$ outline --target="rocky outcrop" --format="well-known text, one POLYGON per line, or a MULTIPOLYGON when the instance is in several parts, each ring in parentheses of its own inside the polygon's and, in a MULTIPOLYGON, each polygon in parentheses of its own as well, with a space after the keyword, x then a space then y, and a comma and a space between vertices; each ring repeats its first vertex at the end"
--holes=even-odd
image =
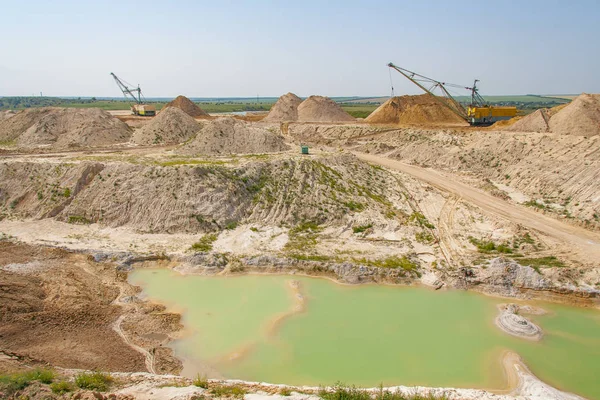
POLYGON ((341 282, 353 284, 366 283, 382 283, 411 284, 421 275, 418 270, 408 271, 401 268, 380 268, 367 266, 351 262, 337 262, 302 260, 294 258, 265 255, 246 257, 239 259, 228 259, 227 255, 216 253, 196 253, 196 254, 179 258, 180 265, 175 269, 182 273, 201 274, 214 274, 222 272, 229 268, 231 272, 253 271, 267 273, 280 273, 291 274, 300 273, 315 276, 326 276, 331 277, 341 282))
POLYGON ((574 285, 569 283, 563 283, 546 278, 543 274, 528 266, 522 266, 515 261, 499 257, 491 260, 483 267, 463 267, 453 274, 449 274, 445 279, 451 286, 466 289, 472 289, 486 293, 505 297, 546 299, 556 301, 566 301, 573 300, 593 303, 600 298, 600 291, 591 287, 574 285))

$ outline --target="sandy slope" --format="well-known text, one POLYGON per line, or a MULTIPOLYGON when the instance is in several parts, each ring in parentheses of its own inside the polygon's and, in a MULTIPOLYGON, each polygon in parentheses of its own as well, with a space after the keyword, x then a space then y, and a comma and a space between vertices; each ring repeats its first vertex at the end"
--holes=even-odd
POLYGON ((600 257, 600 234, 567 224, 560 221, 535 212, 529 209, 510 204, 498 198, 464 184, 447 172, 443 173, 410 165, 384 157, 361 153, 354 153, 362 160, 406 173, 418 179, 426 182, 439 189, 455 194, 489 212, 540 232, 555 239, 560 243, 572 246, 573 250, 573 256, 578 258, 583 263, 597 262, 600 257))

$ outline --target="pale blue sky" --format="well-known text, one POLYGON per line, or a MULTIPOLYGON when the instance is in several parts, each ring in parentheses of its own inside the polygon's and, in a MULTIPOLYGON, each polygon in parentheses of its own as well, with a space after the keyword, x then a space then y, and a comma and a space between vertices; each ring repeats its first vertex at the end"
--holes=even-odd
MULTIPOLYGON (((0 0, 0 95, 43 95, 119 96, 120 92, 109 75, 111 71, 132 83, 140 83, 147 97, 167 97, 182 94, 192 97, 275 96, 291 91, 301 96, 319 94, 331 96, 389 95, 390 89, 387 61, 398 65, 447 82, 466 84, 479 77, 482 94, 557 94, 600 91, 600 0, 543 1, 531 0, 509 1, 294 1, 143 1, 14 1, 0 0)), ((393 78, 397 94, 419 92, 396 72, 393 78)))

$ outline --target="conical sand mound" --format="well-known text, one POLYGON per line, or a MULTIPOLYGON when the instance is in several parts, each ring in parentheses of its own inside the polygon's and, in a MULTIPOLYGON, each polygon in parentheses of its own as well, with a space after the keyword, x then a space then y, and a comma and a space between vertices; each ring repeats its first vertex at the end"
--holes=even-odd
POLYGON ((201 129, 200 125, 196 120, 179 108, 173 107, 169 107, 164 109, 148 123, 134 132, 131 142, 141 145, 183 143, 195 135, 201 129))
POLYGON ((521 132, 538 132, 542 133, 549 132, 550 128, 548 122, 550 118, 548 114, 548 110, 544 109, 539 109, 516 122, 505 129, 506 131, 521 132))
POLYGON ((169 107, 173 107, 178 108, 182 110, 190 116, 195 118, 204 117, 209 117, 209 114, 207 113, 185 96, 180 95, 170 102, 166 104, 163 110, 169 107))
POLYGON ((200 130, 194 139, 181 146, 176 152, 180 154, 190 155, 201 154, 242 154, 265 153, 277 152, 287 150, 288 146, 284 142, 283 137, 260 127, 229 117, 227 118, 221 118, 211 121, 204 122, 200 130))
POLYGON ((548 109, 543 109, 537 110, 504 129, 505 131, 524 132, 549 132, 564 135, 593 136, 600 134, 600 94, 582 94, 566 105, 562 105, 548 109))
POLYGON ((307 122, 345 122, 356 121, 353 117, 347 113, 336 103, 328 97, 318 96, 311 96, 298 105, 298 121, 307 122))
POLYGON ((0 122, 0 141, 15 141, 18 147, 31 148, 42 146, 55 148, 90 147, 95 147, 127 142, 131 136, 131 130, 126 124, 105 111, 95 108, 82 109, 45 107, 21 111, 11 117, 0 122))
POLYGON ((366 122, 380 124, 428 124, 465 123, 465 121, 447 108, 439 103, 428 94, 415 96, 404 96, 394 97, 385 102, 366 118, 366 122))
POLYGON ((274 122, 295 121, 299 120, 298 119, 298 106, 303 102, 299 97, 292 93, 287 93, 279 98, 275 104, 272 107, 269 113, 262 121, 274 122))
POLYGON ((600 94, 582 94, 576 98, 569 104, 552 116, 549 123, 551 132, 559 134, 565 134, 583 136, 592 136, 600 134, 600 94))

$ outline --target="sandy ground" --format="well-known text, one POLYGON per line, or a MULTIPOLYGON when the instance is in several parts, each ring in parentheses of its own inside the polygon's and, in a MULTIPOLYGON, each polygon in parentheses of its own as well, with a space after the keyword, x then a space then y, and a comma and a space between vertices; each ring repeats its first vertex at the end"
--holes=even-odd
MULTIPOLYGON (((6 218, 0 221, 0 237, 11 237, 23 242, 0 241, 0 283, 10 289, 0 292, 2 316, 0 351, 22 355, 26 360, 43 360, 59 367, 167 373, 180 371, 180 362, 172 358, 168 344, 178 325, 179 315, 164 315, 160 306, 146 304, 136 299, 137 290, 123 283, 123 275, 112 263, 93 263, 84 253, 88 251, 127 251, 139 255, 150 254, 189 255, 189 249, 203 234, 169 233, 142 233, 130 228, 109 228, 98 224, 84 225, 69 224, 51 219, 23 220, 6 218), (56 248, 57 247, 81 251, 80 255, 56 248)), ((369 154, 355 153, 361 160, 393 170, 403 194, 392 205, 406 205, 406 216, 418 211, 436 226, 428 230, 405 221, 403 225, 384 221, 368 210, 339 226, 328 226, 321 232, 315 248, 318 253, 352 257, 382 257, 409 254, 422 263, 422 282, 438 288, 440 271, 432 267, 442 260, 455 271, 481 255, 467 239, 472 235, 499 241, 509 241, 518 234, 531 233, 542 248, 537 254, 559 255, 577 265, 596 268, 600 259, 600 234, 549 217, 492 195, 449 172, 440 172, 369 154), (414 240, 416 233, 432 233, 431 242, 423 243, 414 240), (354 227, 373 222, 373 226, 360 234, 353 231, 354 227)), ((393 388, 406 393, 446 393, 452 399, 574 399, 579 397, 558 391, 536 379, 514 353, 504 358, 510 389, 501 393, 469 389, 393 388)), ((289 240, 289 226, 275 225, 242 224, 233 229, 220 232, 213 248, 215 252, 237 256, 281 254, 289 240)), ((121 388, 120 394, 144 398, 188 398, 209 393, 195 387, 161 387, 170 377, 147 374, 121 374, 130 386, 121 388)), ((40 156, 17 154, 6 156, 12 160, 47 162, 81 162, 74 157, 107 156, 108 162, 125 163, 130 155, 163 158, 168 147, 124 147, 119 155, 113 149, 56 153, 40 156)), ((279 386, 242 383, 254 391, 246 396, 246 400, 278 399, 279 386)), ((521 203, 530 199, 527 195, 499 182, 494 182, 514 202, 521 203)), ((293 287, 292 293, 298 301, 293 312, 300 312, 303 304, 300 292, 293 287)), ((562 279, 565 270, 544 272, 547 279, 562 279)), ((354 123, 351 130, 358 132, 360 138, 372 138, 382 133, 361 135, 361 124, 354 123)), ((144 125, 143 117, 131 117, 131 124, 144 125)), ((311 395, 299 393, 287 398, 306 399, 311 395)), ((6 360, 16 361, 5 354, 0 360, 0 368, 6 360)), ((129 111, 113 113, 128 119, 129 111)), ((291 152, 270 157, 290 158, 291 152)), ((247 163, 243 158, 234 162, 247 163)))
POLYGON ((600 257, 600 234, 575 226, 565 223, 523 207, 516 206, 501 200, 489 194, 466 185, 449 173, 422 168, 386 158, 369 154, 355 153, 362 160, 406 173, 439 189, 453 194, 479 207, 483 210, 539 232, 553 239, 562 246, 567 245, 572 251, 571 256, 582 264, 596 264, 600 257))

